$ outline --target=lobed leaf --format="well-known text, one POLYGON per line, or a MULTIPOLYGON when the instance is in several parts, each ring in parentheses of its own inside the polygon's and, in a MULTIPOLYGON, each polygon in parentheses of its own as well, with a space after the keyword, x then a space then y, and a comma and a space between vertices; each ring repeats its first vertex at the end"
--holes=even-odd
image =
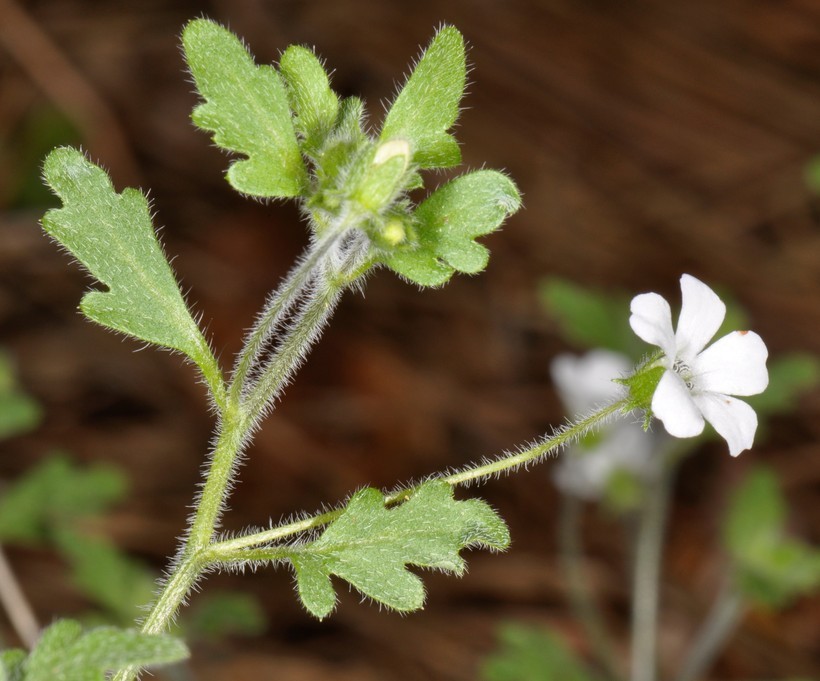
POLYGON ((333 130, 339 112, 340 104, 337 96, 330 86, 328 76, 321 62, 311 50, 297 45, 292 45, 286 49, 280 60, 279 66, 286 83, 289 102, 295 116, 294 125, 297 133, 302 136, 304 149, 308 153, 316 153, 333 130))
POLYGON ((187 658, 189 653, 183 642, 168 636, 144 634, 138 631, 106 627, 99 628, 83 633, 79 623, 72 620, 59 620, 45 630, 36 647, 22 665, 24 681, 104 681, 105 673, 131 665, 145 666, 170 664, 187 658))
POLYGON ((502 173, 490 170, 480 170, 459 177, 438 189, 417 208, 414 215, 417 233, 417 247, 397 251, 387 256, 384 262, 394 271, 412 281, 424 286, 438 286, 447 281, 455 271, 477 273, 486 267, 490 252, 483 246, 474 241, 476 237, 490 233, 499 227, 503 220, 520 208, 520 197, 514 183, 502 173))
POLYGON ((414 151, 413 161, 421 168, 443 168, 458 165, 461 160, 461 153, 455 138, 447 132, 454 124, 459 114, 459 103, 463 95, 466 83, 466 65, 464 41, 458 30, 451 26, 445 26, 435 36, 421 58, 391 107, 385 119, 380 137, 382 141, 398 138, 408 139, 414 151))
POLYGON ((172 271, 153 230, 148 201, 137 189, 127 189, 117 194, 106 172, 90 162, 76 149, 65 147, 53 150, 45 160, 44 173, 46 182, 63 202, 63 208, 49 210, 41 222, 46 232, 71 252, 108 290, 97 290, 86 293, 81 302, 81 310, 90 319, 107 327, 149 342, 182 352, 199 365, 207 376, 215 363, 206 343, 185 304, 172 271))
POLYGON ((229 168, 226 179, 238 191, 257 197, 291 197, 301 195, 307 184, 307 174, 300 152, 288 104, 288 98, 283 82, 274 68, 268 65, 257 66, 253 58, 240 39, 223 27, 207 19, 195 19, 185 26, 182 37, 184 53, 198 90, 205 101, 195 108, 192 115, 193 122, 202 129, 213 133, 213 141, 222 148, 245 155, 247 159, 235 161, 229 168))
POLYGON ((406 569, 408 565, 438 569, 461 576, 467 566, 459 551, 476 545, 504 550, 510 541, 507 526, 490 506, 480 500, 455 501, 451 486, 438 480, 421 485, 409 500, 394 508, 385 508, 383 494, 374 488, 363 489, 352 497, 341 516, 331 524, 317 540, 303 546, 294 547, 290 559, 296 572, 298 592, 304 606, 315 616, 324 619, 332 610, 337 599, 329 577, 335 575, 347 581, 363 594, 393 609, 407 611, 421 608, 424 601, 424 588, 420 578, 406 569))

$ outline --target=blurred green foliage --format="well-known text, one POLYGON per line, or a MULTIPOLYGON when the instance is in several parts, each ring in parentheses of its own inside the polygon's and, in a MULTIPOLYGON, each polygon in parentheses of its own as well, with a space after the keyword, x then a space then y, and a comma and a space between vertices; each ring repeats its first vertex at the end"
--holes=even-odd
POLYGON ((779 488, 774 473, 759 466, 750 473, 732 497, 723 533, 725 545, 734 562, 736 585, 746 599, 758 604, 775 608, 785 606, 795 598, 820 588, 820 550, 787 535, 786 530, 787 507, 785 498, 779 488))
POLYGON ((500 648, 485 660, 481 669, 481 681, 595 681, 596 677, 576 657, 556 635, 542 628, 513 623, 507 623, 499 629, 500 648))
POLYGON ((30 431, 39 425, 42 417, 41 410, 36 401, 27 395, 18 387, 11 358, 5 352, 0 352, 0 441, 30 431))

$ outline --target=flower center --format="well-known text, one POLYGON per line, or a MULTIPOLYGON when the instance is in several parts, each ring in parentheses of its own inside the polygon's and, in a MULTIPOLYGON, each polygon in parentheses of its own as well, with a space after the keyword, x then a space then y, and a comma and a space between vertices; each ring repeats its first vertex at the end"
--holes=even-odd
POLYGON ((686 386, 690 391, 694 390, 695 386, 692 371, 688 364, 678 358, 674 362, 672 368, 683 380, 686 386))

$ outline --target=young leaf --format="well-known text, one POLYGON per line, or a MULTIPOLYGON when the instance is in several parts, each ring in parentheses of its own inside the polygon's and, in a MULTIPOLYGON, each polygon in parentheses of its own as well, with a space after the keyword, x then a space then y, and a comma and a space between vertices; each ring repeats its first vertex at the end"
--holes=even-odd
POLYGON ((418 242, 416 247, 397 251, 385 257, 385 264, 400 275, 423 286, 438 286, 447 281, 455 271, 474 274, 485 268, 489 257, 489 250, 474 241, 476 237, 490 233, 499 227, 503 220, 520 208, 520 197, 514 183, 502 173, 490 170, 479 170, 459 177, 438 189, 417 208, 415 215, 418 242))
POLYGON ((339 99, 330 87, 328 76, 320 61, 311 50, 293 44, 283 53, 279 66, 287 85, 287 90, 291 108, 295 115, 294 126, 303 139, 303 147, 307 153, 315 153, 322 145, 333 129, 339 110, 339 99))
POLYGON ((192 115, 193 122, 203 130, 213 132, 213 142, 227 150, 245 155, 247 159, 235 161, 228 170, 227 179, 234 188, 243 193, 259 197, 291 197, 301 195, 307 183, 307 175, 301 156, 288 105, 288 99, 283 82, 274 68, 267 65, 257 66, 248 50, 234 34, 214 22, 204 19, 190 21, 183 31, 182 39, 185 56, 199 92, 205 101, 195 108, 192 115))
POLYGON ((72 620, 60 620, 48 627, 29 657, 23 664, 25 681, 103 681, 107 672, 131 665, 145 666, 170 664, 187 658, 189 654, 184 643, 168 636, 144 634, 136 631, 105 627, 83 633, 79 623, 72 620))
POLYGON ((200 366, 207 377, 212 375, 215 360, 185 304, 171 269, 153 230, 148 202, 140 191, 128 188, 118 195, 105 171, 88 161, 80 151, 66 147, 53 150, 44 163, 44 178, 63 203, 63 208, 49 210, 42 219, 44 230, 73 254, 108 290, 97 290, 86 293, 81 302, 80 308, 88 318, 110 328, 183 353, 200 366))
POLYGON ((422 168, 442 168, 458 165, 461 160, 461 153, 455 138, 446 132, 455 124, 459 111, 459 104, 464 92, 466 80, 466 66, 464 42, 458 30, 451 26, 445 26, 436 35, 418 63, 390 109, 384 122, 380 139, 386 141, 395 138, 406 138, 414 151, 413 161, 422 168))
POLYGON ((342 515, 327 528, 319 539, 306 545, 293 547, 290 559, 296 572, 299 595, 305 607, 316 617, 324 618, 333 610, 336 598, 329 576, 335 575, 347 581, 365 595, 393 609, 407 611, 421 608, 424 601, 424 588, 420 578, 406 569, 408 565, 439 569, 461 576, 467 566, 458 551, 475 545, 504 550, 509 542, 508 529, 501 518, 482 500, 454 501, 452 487, 443 482, 433 481, 421 485, 409 500, 394 508, 385 508, 383 495, 377 489, 363 489, 352 497, 342 515))

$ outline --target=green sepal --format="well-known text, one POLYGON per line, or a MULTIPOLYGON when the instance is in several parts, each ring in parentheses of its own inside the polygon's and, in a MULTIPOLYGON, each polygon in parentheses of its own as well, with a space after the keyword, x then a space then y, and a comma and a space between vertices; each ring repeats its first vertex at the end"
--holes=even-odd
POLYGON ((93 629, 84 633, 80 624, 72 620, 59 620, 46 629, 28 658, 20 663, 24 681, 104 681, 106 673, 132 665, 143 666, 155 666, 173 663, 187 658, 189 653, 184 643, 169 636, 144 634, 133 630, 104 627, 93 629))
POLYGON ((454 501, 452 486, 440 481, 431 481, 420 486, 409 500, 393 508, 385 508, 382 492, 372 488, 362 489, 351 498, 344 511, 315 542, 293 547, 289 557, 296 573, 298 593, 305 608, 319 619, 330 615, 337 599, 329 577, 335 575, 347 581, 363 594, 390 608, 401 611, 417 610, 423 606, 425 594, 421 579, 406 569, 408 565, 437 569, 459 575, 465 571, 466 563, 459 553, 462 549, 478 546, 501 550, 509 545, 509 532, 504 522, 486 502, 477 499, 454 501))
POLYGON ((410 141, 414 151, 413 162, 421 168, 443 168, 458 165, 461 161, 461 153, 455 138, 446 132, 455 124, 459 111, 459 104, 464 92, 466 81, 466 63, 464 41, 458 30, 451 26, 445 26, 435 36, 421 58, 391 107, 384 122, 380 137, 381 141, 397 138, 404 138, 410 141))
POLYGON ((184 53, 198 90, 205 101, 197 106, 192 113, 192 121, 202 129, 213 133, 213 141, 224 149, 245 155, 247 159, 235 161, 228 169, 227 180, 237 191, 257 197, 290 197, 302 195, 307 185, 307 173, 301 155, 288 103, 288 96, 280 76, 271 65, 256 65, 252 56, 237 36, 214 22, 204 19, 195 19, 186 25, 182 37, 184 53))
POLYGON ((286 82, 289 102, 295 116, 294 125, 296 131, 302 138, 303 151, 308 154, 315 154, 323 144, 335 125, 340 105, 338 97, 331 88, 328 76, 321 62, 311 50, 297 45, 292 45, 286 49, 279 62, 280 71, 286 82))
POLYGON ((457 271, 472 274, 485 269, 489 258, 489 251, 473 239, 497 229, 505 219, 520 208, 520 197, 514 183, 502 173, 491 170, 479 170, 459 177, 438 189, 420 205, 414 213, 416 242, 385 256, 383 262, 398 274, 422 286, 437 286, 443 284, 457 271))
POLYGON ((44 164, 44 179, 63 203, 63 208, 49 210, 41 220, 44 230, 73 254, 108 290, 97 290, 86 293, 80 304, 81 311, 92 321, 147 342, 182 352, 199 365, 214 390, 217 384, 215 361, 198 327, 186 306, 172 271, 153 230, 148 201, 140 191, 129 188, 117 194, 106 172, 86 159, 80 151, 65 146, 51 151, 44 164))
POLYGON ((662 377, 666 370, 664 366, 656 364, 663 353, 659 353, 650 357, 639 366, 632 375, 624 378, 613 379, 615 382, 627 387, 629 400, 623 411, 626 413, 633 410, 643 410, 647 415, 644 427, 648 428, 651 411, 652 399, 662 377))

